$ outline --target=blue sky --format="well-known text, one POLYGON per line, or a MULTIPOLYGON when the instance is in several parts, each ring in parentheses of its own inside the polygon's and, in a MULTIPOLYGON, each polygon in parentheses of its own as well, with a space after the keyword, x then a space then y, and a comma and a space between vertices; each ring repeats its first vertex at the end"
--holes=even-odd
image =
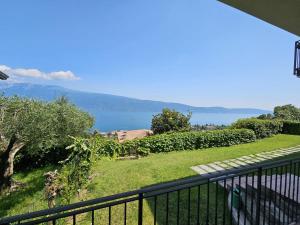
POLYGON ((131 0, 25 0, 2 0, 1 4, 0 25, 1 32, 0 55, 0 67, 12 75, 11 82, 28 82, 60 85, 70 88, 88 91, 114 94, 139 98, 178 102, 199 106, 254 107, 270 109, 275 105, 290 103, 300 106, 300 80, 292 75, 293 51, 294 43, 298 37, 227 6, 215 0, 153 0, 149 1, 131 0))

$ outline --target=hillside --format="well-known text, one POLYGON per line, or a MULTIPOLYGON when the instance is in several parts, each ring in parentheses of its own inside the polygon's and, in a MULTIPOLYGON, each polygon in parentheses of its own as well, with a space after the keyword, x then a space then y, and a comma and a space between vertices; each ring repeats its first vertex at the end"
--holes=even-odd
POLYGON ((258 114, 269 113, 269 111, 251 108, 235 108, 213 107, 196 107, 183 104, 166 102, 147 100, 143 100, 132 98, 99 93, 91 93, 68 89, 58 86, 43 85, 23 83, 15 84, 6 84, 2 83, 0 86, 0 90, 7 96, 16 95, 49 101, 59 97, 60 96, 65 96, 72 102, 81 108, 92 113, 96 112, 158 112, 165 108, 169 108, 184 112, 191 111, 197 113, 224 113, 251 114, 258 114))

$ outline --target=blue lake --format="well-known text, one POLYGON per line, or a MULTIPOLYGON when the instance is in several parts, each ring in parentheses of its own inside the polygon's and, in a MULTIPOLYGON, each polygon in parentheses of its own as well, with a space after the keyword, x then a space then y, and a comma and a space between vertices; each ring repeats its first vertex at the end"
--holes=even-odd
MULTIPOLYGON (((99 112, 94 115, 96 119, 95 128, 102 132, 106 132, 116 130, 123 130, 144 129, 150 129, 151 125, 152 116, 158 113, 153 112, 99 112)), ((191 120, 191 124, 198 124, 200 125, 205 124, 228 125, 237 120, 237 119, 258 116, 258 114, 234 114, 224 113, 226 114, 218 113, 193 113, 191 120)))

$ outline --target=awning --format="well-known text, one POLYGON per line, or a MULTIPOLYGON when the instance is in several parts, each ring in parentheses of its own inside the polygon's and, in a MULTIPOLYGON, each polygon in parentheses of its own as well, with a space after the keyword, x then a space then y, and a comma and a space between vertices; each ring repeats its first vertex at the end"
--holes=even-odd
POLYGON ((219 0, 219 1, 238 9, 256 17, 267 22, 296 35, 300 36, 300 0, 219 0))

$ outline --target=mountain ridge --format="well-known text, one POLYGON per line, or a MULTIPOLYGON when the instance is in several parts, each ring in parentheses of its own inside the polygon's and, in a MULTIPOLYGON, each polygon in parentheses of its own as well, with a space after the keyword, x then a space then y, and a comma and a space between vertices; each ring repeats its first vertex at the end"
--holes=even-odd
POLYGON ((0 89, 4 94, 6 96, 18 95, 18 96, 34 98, 46 101, 50 101, 61 96, 65 96, 73 103, 84 110, 91 112, 91 113, 99 111, 107 112, 111 111, 118 112, 158 112, 165 108, 171 108, 183 112, 187 112, 189 111, 199 113, 226 113, 249 114, 258 114, 271 113, 267 110, 254 108, 228 108, 219 106, 205 107, 190 106, 190 105, 179 103, 158 101, 154 100, 144 100, 140 99, 108 94, 100 93, 87 92, 65 88, 60 86, 24 83, 14 83, 16 84, 0 83, 0 89))

